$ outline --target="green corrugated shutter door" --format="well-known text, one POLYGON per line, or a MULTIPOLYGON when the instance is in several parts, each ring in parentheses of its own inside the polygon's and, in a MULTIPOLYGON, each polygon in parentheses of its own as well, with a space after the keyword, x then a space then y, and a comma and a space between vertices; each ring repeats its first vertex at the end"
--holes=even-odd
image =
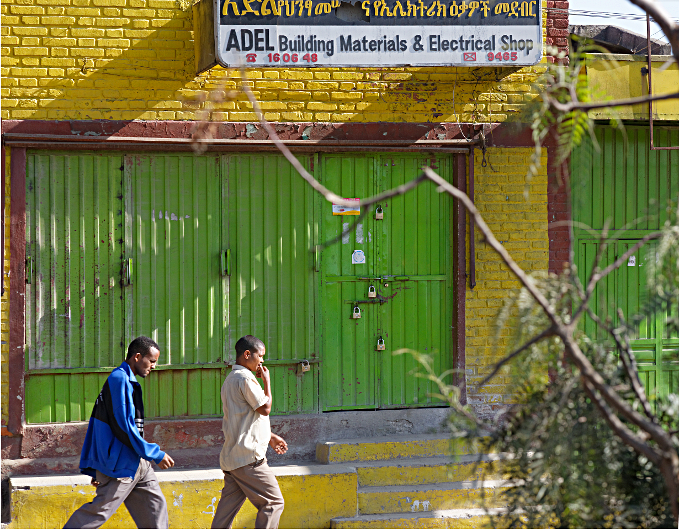
POLYGON ((226 233, 221 220, 227 216, 226 199, 220 179, 218 157, 187 154, 139 155, 125 156, 126 224, 126 259, 132 258, 132 284, 125 286, 126 312, 126 343, 139 335, 148 335, 158 342, 161 352, 156 372, 142 382, 147 416, 154 417, 219 414, 221 410, 220 392, 223 376, 225 321, 228 302, 225 298, 227 279, 222 277, 220 253, 226 249, 226 233))
MULTIPOLYGON (((27 187, 27 254, 35 263, 34 281, 27 289, 27 419, 30 423, 86 420, 110 368, 123 361, 127 342, 141 333, 155 338, 162 349, 158 370, 143 382, 148 417, 221 414, 219 391, 226 372, 223 361, 233 361, 235 340, 247 333, 258 335, 266 342, 274 389, 274 408, 277 413, 319 412, 322 379, 324 410, 408 406, 427 404, 429 387, 408 373, 414 365, 408 357, 392 358, 391 351, 407 346, 432 355, 440 372, 453 365, 450 349, 450 233, 448 203, 431 185, 384 204, 385 220, 375 222, 372 213, 363 220, 361 233, 324 251, 320 262, 312 250, 316 243, 336 235, 353 217, 332 217, 330 205, 317 196, 280 155, 236 154, 219 157, 178 154, 108 155, 30 154, 27 187), (367 299, 368 276, 385 278, 375 285, 389 303, 363 306, 363 319, 350 319, 353 302, 367 299), (369 261, 363 266, 351 266, 351 251, 363 249, 369 261), (231 258, 229 276, 223 274, 221 257, 228 249, 231 258), (311 370, 301 375, 297 369, 301 359, 311 360, 311 370), (378 335, 384 336, 387 348, 379 353, 375 348, 378 335), (316 276, 323 270, 322 300, 316 276), (132 264, 129 280, 123 264, 132 264)), ((348 197, 365 197, 413 177, 425 161, 413 155, 383 156, 341 154, 314 156, 325 184, 348 197)), ((450 172, 450 161, 445 157, 436 162, 444 176, 450 172)), ((313 157, 303 156, 299 160, 313 172, 313 157)))
POLYGON ((26 418, 29 423, 79 421, 87 418, 107 374, 93 373, 89 369, 104 366, 117 366, 124 358, 122 278, 123 242, 123 199, 122 157, 118 155, 43 153, 29 153, 27 161, 27 244, 26 255, 29 263, 33 263, 33 271, 26 292, 26 418))
MULTIPOLYGON (((450 199, 436 192, 435 187, 425 184, 404 196, 381 203, 384 219, 376 220, 373 206, 355 232, 346 237, 338 244, 324 250, 322 256, 323 372, 323 410, 402 407, 433 404, 431 384, 413 375, 418 365, 410 355, 392 356, 393 352, 401 348, 410 348, 431 356, 439 374, 450 368, 453 362, 450 327, 452 320, 450 199), (366 264, 352 264, 352 252, 363 249, 366 257, 366 264), (361 309, 361 319, 350 318, 355 304, 361 309), (369 298, 368 290, 371 284, 377 289, 377 298, 369 298), (378 337, 385 341, 385 350, 376 350, 378 337)), ((409 154, 385 155, 325 155, 321 156, 323 184, 347 198, 364 198, 408 181, 417 176, 422 165, 432 165, 446 178, 450 177, 451 165, 449 157, 432 160, 409 154)), ((355 216, 333 216, 329 204, 322 204, 322 240, 327 241, 339 235, 355 216)))
MULTIPOLYGON (((236 154, 222 157, 222 174, 228 190, 229 247, 231 252, 230 301, 228 337, 225 341, 228 359, 235 361, 235 343, 242 335, 253 334, 262 339, 267 348, 265 362, 271 371, 274 413, 306 413, 318 411, 319 355, 319 335, 316 323, 317 293, 313 247, 317 238, 317 224, 313 216, 318 197, 282 156, 263 154, 236 154), (311 360, 310 371, 298 375, 297 366, 302 359, 311 360)), ((312 158, 305 156, 298 159, 309 170, 312 158)))
MULTIPOLYGON (((323 410, 376 408, 376 394, 375 390, 377 358, 375 348, 378 314, 376 304, 369 303, 367 291, 369 280, 360 280, 375 276, 374 227, 375 221, 369 213, 363 219, 356 231, 347 235, 339 242, 323 250, 321 258, 322 282, 321 290, 323 349, 322 379, 323 383, 323 410), (367 258, 365 264, 352 264, 352 253, 356 250, 362 250, 367 258), (356 320, 351 317, 354 305, 358 300, 362 318, 356 320)), ((375 194, 375 170, 379 160, 375 155, 321 155, 321 178, 324 185, 345 198, 364 198, 375 194)), ((331 205, 323 201, 321 213, 323 242, 329 241, 340 235, 345 227, 349 227, 357 217, 352 215, 333 215, 331 205)))
MULTIPOLYGON (((377 335, 384 336, 386 351, 377 352, 379 405, 383 408, 433 404, 431 393, 438 392, 429 380, 414 376, 419 370, 419 364, 410 354, 394 356, 390 353, 400 348, 408 348, 430 356, 435 373, 441 374, 453 366, 453 357, 451 349, 452 296, 452 220, 450 214, 451 199, 445 194, 439 193, 433 184, 426 182, 406 195, 392 198, 383 204, 384 220, 375 222, 376 238, 376 275, 386 279, 379 286, 380 294, 386 298, 386 303, 380 304, 377 335)), ((430 166, 449 182, 452 170, 450 157, 424 159, 416 155, 382 155, 378 173, 378 193, 404 184, 418 175, 421 167, 430 166)))
MULTIPOLYGON (((679 151, 649 151, 648 127, 627 126, 627 139, 619 132, 601 128, 595 132, 600 146, 599 151, 588 141, 572 156, 573 192, 573 211, 576 261, 581 279, 590 274, 598 244, 581 223, 597 232, 601 231, 608 219, 611 231, 618 230, 619 240, 611 244, 602 261, 602 267, 612 262, 645 235, 659 229, 667 218, 666 207, 670 198, 676 199, 679 193, 679 151)), ((642 321, 638 333, 631 342, 639 368, 640 375, 650 395, 662 396, 679 391, 679 338, 668 334, 663 314, 654 319, 642 321)), ((617 321, 616 309, 621 307, 626 319, 639 312, 645 300, 645 263, 654 253, 651 245, 598 285, 593 299, 599 316, 617 321)), ((657 127, 655 133, 656 145, 679 145, 679 127, 657 127)), ((588 334, 596 332, 596 324, 587 317, 583 324, 588 334)))

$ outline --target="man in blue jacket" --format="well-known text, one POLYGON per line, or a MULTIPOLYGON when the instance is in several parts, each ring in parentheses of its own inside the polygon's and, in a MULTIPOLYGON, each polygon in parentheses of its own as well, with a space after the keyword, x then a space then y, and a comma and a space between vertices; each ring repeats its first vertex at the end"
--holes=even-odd
POLYGON ((92 484, 97 487, 96 496, 93 501, 82 506, 70 517, 64 528, 100 528, 123 502, 139 528, 168 528, 168 516, 166 502, 150 462, 156 462, 162 470, 174 466, 174 460, 155 444, 148 443, 143 439, 144 413, 141 387, 136 378, 145 378, 155 367, 160 353, 158 344, 148 337, 140 336, 129 344, 126 360, 109 375, 94 405, 81 455, 80 466, 82 473, 92 477, 92 484))

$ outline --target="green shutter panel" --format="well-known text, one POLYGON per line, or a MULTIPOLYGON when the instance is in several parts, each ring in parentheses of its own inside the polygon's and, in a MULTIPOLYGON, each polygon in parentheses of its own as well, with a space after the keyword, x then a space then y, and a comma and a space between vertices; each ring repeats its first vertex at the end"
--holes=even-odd
MULTIPOLYGON (((621 132, 602 127, 595 130, 599 150, 588 140, 575 151, 571 159, 573 180, 572 191, 576 261, 582 282, 590 273, 598 244, 586 226, 599 233, 607 220, 611 233, 616 230, 619 240, 611 244, 602 261, 602 266, 611 263, 644 236, 659 229, 667 218, 666 207, 669 199, 676 199, 679 194, 679 151, 649 151, 648 127, 626 126, 626 139, 621 132)), ((638 333, 631 342, 642 380, 650 396, 663 397, 670 393, 679 392, 679 337, 668 334, 665 323, 667 315, 657 315, 641 322, 638 333)), ((616 309, 621 308, 626 318, 643 311, 646 295, 646 268, 654 253, 652 244, 647 246, 597 287, 593 299, 598 316, 602 318, 611 317, 614 322, 618 320, 616 309)), ((679 127, 656 127, 656 145, 679 145, 679 127)), ((591 336, 597 333, 594 321, 586 317, 583 322, 585 331, 591 336)))
POLYGON ((27 257, 33 265, 32 276, 26 290, 26 418, 29 423, 79 421, 87 419, 106 374, 88 373, 88 369, 117 366, 124 358, 122 271, 123 255, 123 219, 122 158, 118 155, 43 153, 29 153, 27 164, 27 257))
POLYGON ((131 285, 125 286, 126 310, 126 342, 139 335, 148 335, 159 343, 161 353, 156 371, 142 383, 147 415, 153 417, 220 414, 221 410, 219 391, 222 383, 224 351, 225 312, 228 306, 224 298, 226 279, 222 277, 220 254, 225 248, 221 217, 227 214, 219 173, 219 157, 188 154, 167 155, 144 154, 125 156, 126 218, 126 259, 133 259, 131 285))
MULTIPOLYGON (((228 360, 235 361, 235 343, 243 335, 252 334, 263 340, 266 346, 265 363, 271 371, 274 414, 311 412, 318 411, 319 355, 319 336, 316 320, 318 298, 313 247, 318 236, 314 212, 317 199, 311 187, 301 178, 284 157, 270 154, 235 154, 222 156, 222 175, 228 190, 228 223, 231 266, 230 271, 228 337, 225 341, 228 360), (311 361, 310 370, 302 374, 297 371, 298 363, 304 359, 311 361)), ((307 169, 311 168, 311 158, 307 155, 298 158, 307 169)))

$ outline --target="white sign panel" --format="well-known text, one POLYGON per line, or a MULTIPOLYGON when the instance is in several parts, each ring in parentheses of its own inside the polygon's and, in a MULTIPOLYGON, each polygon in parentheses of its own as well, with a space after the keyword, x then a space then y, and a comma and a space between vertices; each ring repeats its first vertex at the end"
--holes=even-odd
POLYGON ((347 206, 332 204, 332 215, 360 215, 360 207, 358 203, 360 202, 360 198, 345 198, 345 200, 354 202, 357 204, 354 206, 347 206))
POLYGON ((367 66, 523 66, 537 64, 542 57, 541 3, 535 0, 502 2, 498 0, 476 1, 416 0, 365 0, 352 3, 335 0, 216 0, 217 60, 225 67, 239 66, 274 67, 286 66, 303 67, 323 66, 340 67, 367 66))

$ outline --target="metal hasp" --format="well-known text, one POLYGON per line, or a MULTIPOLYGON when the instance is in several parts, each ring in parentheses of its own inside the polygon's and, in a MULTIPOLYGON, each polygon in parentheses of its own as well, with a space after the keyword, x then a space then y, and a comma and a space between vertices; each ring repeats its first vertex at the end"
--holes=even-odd
POLYGON ((297 369, 296 371, 297 375, 301 375, 306 372, 310 371, 310 364, 308 360, 304 359, 297 364, 297 369))
POLYGON ((357 305, 355 306, 354 306, 352 314, 352 319, 360 319, 361 317, 361 311, 359 306, 357 305))
POLYGON ((377 296, 376 290, 373 284, 368 287, 368 298, 376 298, 377 296))
POLYGON ((383 351, 386 349, 384 339, 380 336, 377 341, 376 351, 383 351))
POLYGON ((378 220, 383 220, 384 218, 384 214, 381 205, 378 205, 376 209, 375 215, 375 219, 378 220))

